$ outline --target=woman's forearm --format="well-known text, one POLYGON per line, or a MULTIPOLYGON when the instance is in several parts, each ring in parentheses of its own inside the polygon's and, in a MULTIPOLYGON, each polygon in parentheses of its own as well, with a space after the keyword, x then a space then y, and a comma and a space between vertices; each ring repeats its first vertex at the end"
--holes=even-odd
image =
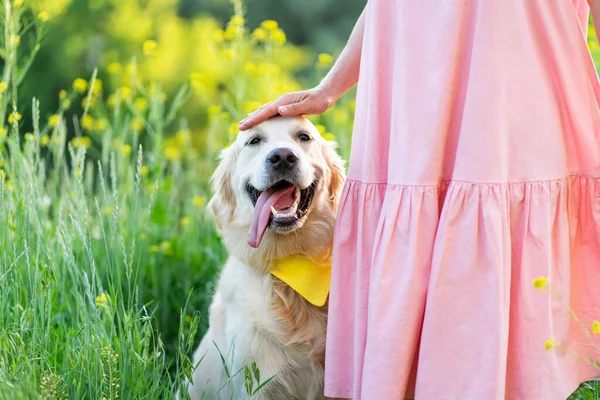
POLYGON ((321 82, 318 87, 331 96, 333 103, 348 90, 357 83, 359 75, 362 48, 365 26, 365 22, 366 6, 355 25, 348 41, 342 52, 333 66, 326 76, 321 82))
POLYGON ((593 22, 595 27, 597 31, 600 31, 600 0, 588 0, 590 7, 593 22))

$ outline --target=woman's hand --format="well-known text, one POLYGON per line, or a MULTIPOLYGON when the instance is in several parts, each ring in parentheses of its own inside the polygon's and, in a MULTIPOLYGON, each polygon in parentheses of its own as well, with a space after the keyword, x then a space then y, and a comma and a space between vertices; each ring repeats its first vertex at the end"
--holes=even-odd
POLYGON ((330 108, 334 102, 333 96, 329 95, 325 89, 320 87, 317 87, 312 89, 284 94, 280 98, 261 107, 257 110, 249 114, 244 120, 240 121, 239 129, 243 131, 269 118, 278 114, 284 116, 311 115, 321 114, 330 108))

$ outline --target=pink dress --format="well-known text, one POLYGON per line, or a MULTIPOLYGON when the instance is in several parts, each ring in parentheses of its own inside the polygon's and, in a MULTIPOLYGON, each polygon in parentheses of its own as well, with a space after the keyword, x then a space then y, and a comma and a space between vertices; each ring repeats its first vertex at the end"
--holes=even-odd
POLYGON ((598 335, 587 337, 594 319, 600 320, 600 85, 586 42, 588 8, 585 0, 370 0, 368 4, 349 177, 342 196, 335 239, 326 360, 326 396, 371 400, 394 400, 414 397, 418 400, 564 400, 584 381, 600 374, 585 358, 600 359, 598 335), (553 296, 535 289, 532 281, 539 277, 548 277, 553 296), (545 343, 553 338, 558 347, 547 351, 545 343), (581 325, 569 316, 569 306, 578 315, 581 325))

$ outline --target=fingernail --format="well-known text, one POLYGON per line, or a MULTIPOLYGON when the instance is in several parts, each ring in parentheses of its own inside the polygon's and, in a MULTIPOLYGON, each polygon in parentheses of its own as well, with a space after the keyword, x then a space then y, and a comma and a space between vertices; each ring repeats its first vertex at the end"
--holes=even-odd
POLYGON ((287 107, 283 106, 281 106, 281 108, 280 106, 278 110, 281 114, 281 112, 285 112, 287 111, 287 107))

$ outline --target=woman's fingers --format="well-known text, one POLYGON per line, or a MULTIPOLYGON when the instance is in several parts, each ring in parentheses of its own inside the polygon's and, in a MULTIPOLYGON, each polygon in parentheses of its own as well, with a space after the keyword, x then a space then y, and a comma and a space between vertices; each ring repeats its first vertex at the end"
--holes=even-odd
POLYGON ((280 106, 278 109, 278 113, 283 116, 294 116, 298 115, 309 114, 310 106, 307 101, 301 101, 301 102, 280 106))
POLYGON ((277 110, 280 104, 277 100, 276 102, 270 103, 260 108, 254 112, 248 115, 245 119, 240 122, 239 127, 240 130, 246 130, 268 118, 274 116, 279 112, 277 110))
POLYGON ((289 93, 282 96, 275 101, 262 106, 242 120, 239 125, 239 129, 243 131, 248 129, 257 124, 279 113, 280 107, 288 107, 295 104, 303 96, 300 96, 296 93, 289 93))

